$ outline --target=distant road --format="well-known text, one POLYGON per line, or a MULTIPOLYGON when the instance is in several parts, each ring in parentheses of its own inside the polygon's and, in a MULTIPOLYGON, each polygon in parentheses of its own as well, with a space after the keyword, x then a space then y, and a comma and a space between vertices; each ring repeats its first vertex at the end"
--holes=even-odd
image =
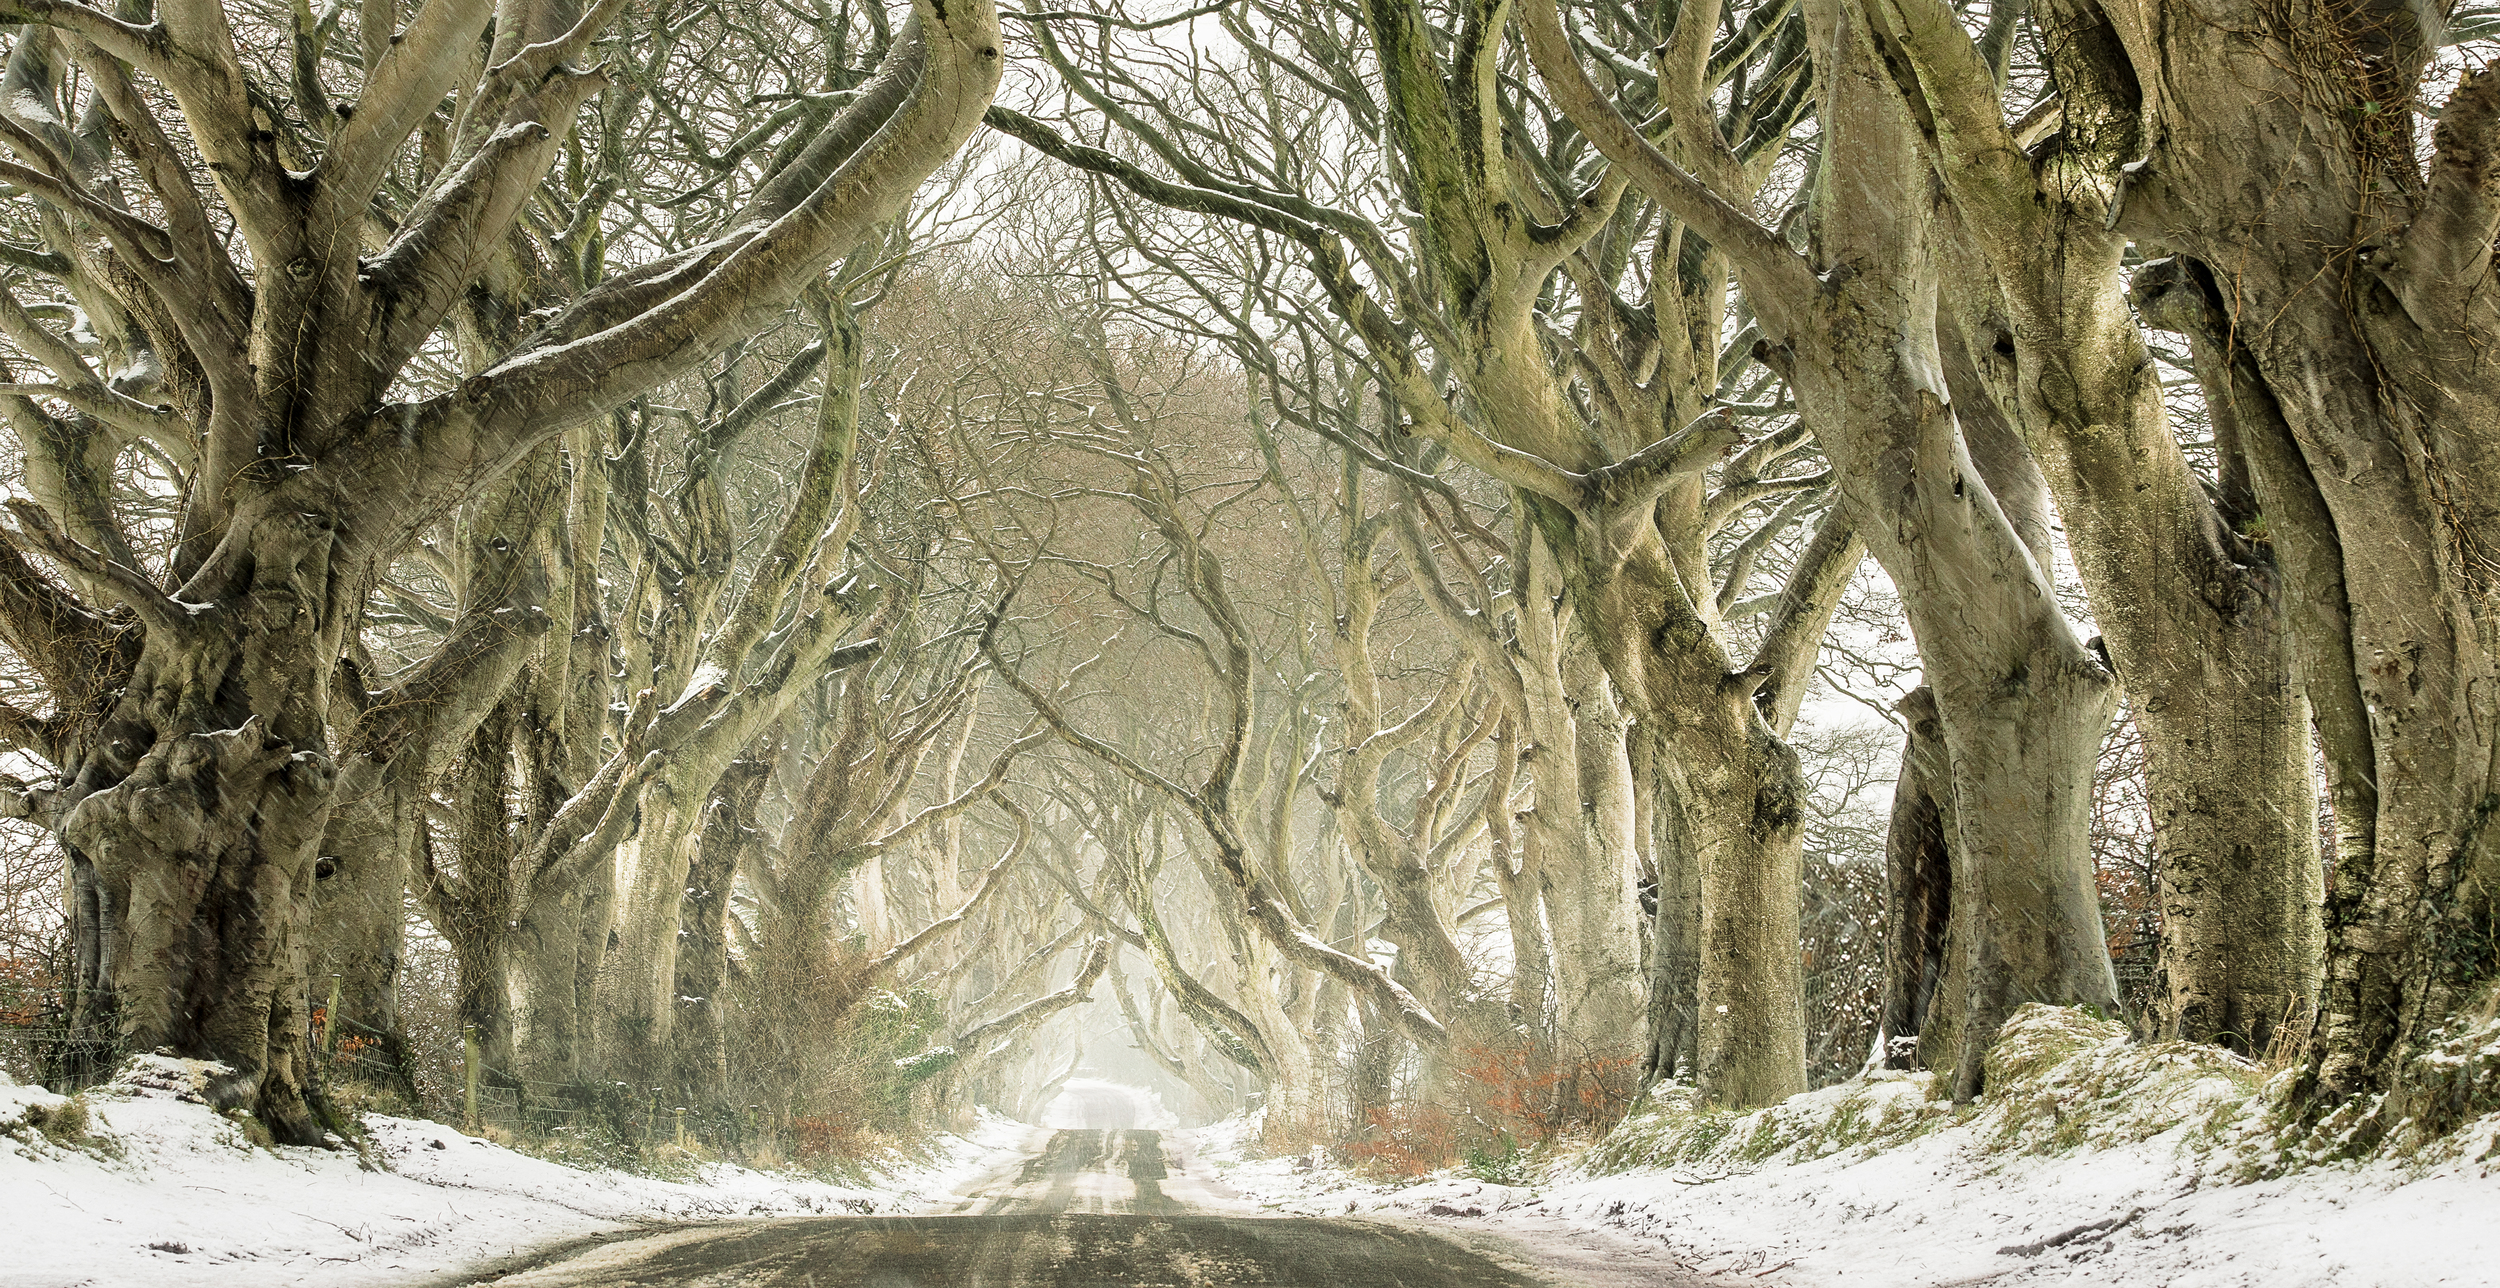
MULTIPOLYGON (((1513 1288, 1699 1284, 1649 1264, 1626 1264, 1620 1253, 1581 1247, 1525 1248, 1497 1237, 1386 1221, 1245 1216, 1203 1210, 1223 1201, 1208 1181, 1184 1168, 1158 1132, 1108 1126, 1058 1131, 1020 1165, 995 1174, 956 1213, 920 1216, 821 1218, 695 1227, 608 1245, 494 1282, 505 1288, 1172 1288, 1229 1285, 1269 1288, 1513 1288)), ((1084 1104, 1079 1117, 1133 1121, 1133 1104, 1116 1094, 1084 1104)))
POLYGON ((1065 1087, 1059 1096, 1048 1108, 1048 1115, 1040 1120, 1044 1125, 1102 1129, 1127 1129, 1137 1126, 1137 1101, 1125 1088, 1103 1083, 1076 1083, 1065 1087))

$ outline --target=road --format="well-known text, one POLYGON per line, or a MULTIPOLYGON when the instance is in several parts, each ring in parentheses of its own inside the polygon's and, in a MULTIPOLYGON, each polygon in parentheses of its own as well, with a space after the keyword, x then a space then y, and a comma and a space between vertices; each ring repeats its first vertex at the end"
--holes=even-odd
POLYGON ((600 1246, 538 1268, 488 1281, 505 1288, 1169 1288, 1233 1285, 1285 1288, 1619 1288, 1698 1283, 1670 1272, 1645 1250, 1578 1232, 1528 1244, 1479 1230, 1376 1220, 1243 1216, 1247 1206, 1187 1162, 1185 1144, 1130 1126, 1134 1109, 1117 1096, 1064 1108, 1078 1120, 1111 1124, 1053 1130, 1022 1163, 993 1174, 951 1212, 913 1216, 818 1218, 692 1227, 600 1246))

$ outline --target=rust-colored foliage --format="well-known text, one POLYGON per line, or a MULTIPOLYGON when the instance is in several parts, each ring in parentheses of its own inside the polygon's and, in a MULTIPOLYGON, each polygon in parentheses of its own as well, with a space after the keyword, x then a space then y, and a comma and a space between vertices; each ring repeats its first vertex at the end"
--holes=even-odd
POLYGON ((1582 1056, 1543 1061, 1525 1044, 1469 1045, 1454 1052, 1453 1065, 1471 1117, 1494 1131, 1527 1140, 1544 1141, 1569 1131, 1604 1132, 1623 1116, 1637 1092, 1637 1059, 1628 1055, 1582 1056))
POLYGON ((832 1109, 822 1114, 795 1118, 791 1124, 791 1146, 798 1160, 807 1163, 853 1159, 867 1155, 882 1140, 867 1116, 845 1109, 832 1109))
POLYGON ((1472 1152, 1523 1141, 1541 1143, 1568 1134, 1601 1135, 1623 1117, 1637 1091, 1637 1060, 1627 1056, 1544 1059, 1528 1044, 1462 1044, 1450 1050, 1452 1105, 1410 1100, 1365 1110, 1357 1128, 1336 1152, 1351 1168, 1381 1178, 1415 1177, 1452 1165, 1472 1152))
POLYGON ((1459 1153, 1459 1121, 1447 1111, 1428 1104, 1408 1107, 1380 1107, 1367 1111, 1363 1125, 1338 1151, 1349 1166, 1366 1175, 1384 1178, 1413 1178, 1447 1166, 1459 1153))
POLYGON ((57 989, 58 978, 48 965, 38 960, 8 957, 0 959, 0 1025, 22 1028, 36 1026, 57 989))

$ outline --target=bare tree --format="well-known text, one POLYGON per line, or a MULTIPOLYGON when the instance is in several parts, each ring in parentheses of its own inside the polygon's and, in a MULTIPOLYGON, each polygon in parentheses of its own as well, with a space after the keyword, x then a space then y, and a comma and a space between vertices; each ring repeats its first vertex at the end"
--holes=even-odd
POLYGON ((513 231, 607 74, 579 67, 623 5, 426 5, 404 29, 388 4, 362 8, 353 58, 340 41, 300 79, 292 111, 264 86, 233 13, 214 3, 173 3, 134 17, 54 2, 10 8, 35 106, 6 126, 9 182, 60 234, 44 262, 63 294, 97 300, 128 342, 103 373, 67 343, 27 332, 52 383, 22 388, 83 438, 166 438, 186 495, 162 572, 135 567, 89 491, 45 490, 15 508, 6 642, 56 683, 57 713, 11 712, 12 737, 62 771, 44 807, 70 857, 77 888, 75 1013, 95 1068, 120 1049, 163 1047, 224 1062, 212 1099, 256 1112, 282 1141, 315 1143, 325 1134, 305 1062, 301 951, 315 849, 335 801, 335 666, 383 569, 424 531, 569 426, 612 408, 770 320, 832 261, 893 213, 971 130, 1000 73, 998 35, 990 6, 918 6, 896 35, 877 78, 794 140, 708 242, 604 276, 545 316, 471 328, 489 339, 475 362, 429 390, 408 381, 435 336, 476 323, 513 231), (381 198, 432 138, 442 150, 404 203, 381 198), (166 373, 127 395, 106 384, 146 368, 166 373), (84 141, 63 122, 94 122, 84 141))
MULTIPOLYGON (((1249 62, 1229 80, 1192 63, 1191 80, 1160 87, 1138 72, 1156 56, 1131 42, 1092 49, 1042 28, 1035 38, 1072 94, 1150 158, 1144 165, 1001 107, 991 122, 1052 157, 1109 177, 1148 201, 1264 230, 1289 245, 1361 348, 1402 423, 1518 492, 1522 514, 1571 590, 1577 630, 1593 643, 1622 704, 1641 772, 1600 771, 1623 787, 1585 793, 1571 856, 1543 869, 1566 913, 1554 921, 1559 966, 1586 973, 1586 987, 1565 989, 1566 1028, 1593 1044, 1622 1043, 1644 1014, 1636 890, 1645 843, 1637 823, 1652 805, 1679 813, 1682 844, 1664 853, 1720 888, 1699 903, 1700 1075, 1713 1096, 1747 1104, 1778 1098, 1803 1087, 1793 899, 1799 838, 1797 766, 1754 698, 1800 688, 1834 565, 1854 563, 1859 548, 1841 527, 1779 611, 1796 619, 1771 650, 1741 661, 1730 650, 1703 547, 1738 507, 1712 497, 1704 478, 1741 439, 1731 417, 1702 415, 1721 383, 1725 279, 1664 277, 1652 306, 1688 320, 1684 335, 1616 318, 1616 301, 1583 294, 1582 354, 1556 362, 1538 322, 1557 274, 1606 281, 1601 268, 1581 266, 1614 226, 1626 185, 1620 176, 1580 173, 1586 146, 1529 124, 1548 115, 1500 73, 1506 13, 1478 7, 1442 14, 1419 4, 1374 3, 1352 15, 1291 5, 1255 6, 1231 21, 1249 62), (1379 175, 1340 176, 1304 162, 1312 130, 1387 141, 1379 175), (1387 183, 1419 221, 1403 229, 1362 214, 1364 184, 1387 183), (1191 104, 1224 103, 1227 129, 1199 131, 1180 107, 1185 83, 1191 104), (1570 388, 1585 369, 1595 392, 1576 402, 1570 388)), ((1744 110, 1793 115, 1796 96, 1772 93, 1744 110)), ((1772 480, 1735 476, 1736 491, 1772 480)))

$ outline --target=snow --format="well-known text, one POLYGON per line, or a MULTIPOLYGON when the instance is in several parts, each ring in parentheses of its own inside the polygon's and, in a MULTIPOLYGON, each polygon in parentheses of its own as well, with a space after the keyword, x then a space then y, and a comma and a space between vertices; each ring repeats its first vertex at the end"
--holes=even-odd
POLYGON ((0 1288, 222 1288, 246 1285, 401 1285, 480 1268, 566 1242, 662 1222, 892 1211, 939 1199, 1018 1154, 1031 1129, 990 1114, 967 1136, 943 1138, 929 1163, 894 1166, 863 1188, 718 1164, 692 1165, 688 1182, 578 1170, 527 1156, 433 1122, 367 1115, 368 1151, 257 1146, 248 1139, 244 1123, 217 1115, 198 1092, 219 1067, 194 1061, 139 1056, 110 1083, 81 1095, 89 1119, 83 1139, 62 1127, 65 1097, 0 1078, 0 1211, 9 1214, 0 1288))
POLYGON ((2178 1288, 2417 1288, 2500 1285, 2500 1114, 2474 1121, 2429 1150, 2388 1149, 2363 1160, 2285 1166, 2283 1143, 2257 1124, 2262 1092, 2254 1067, 2215 1050, 2144 1046, 2091 1031, 2092 1021, 2062 1020, 2058 1040, 1990 1077, 2009 1092, 1964 1109, 1931 1095, 1930 1075, 1882 1074, 1824 1089, 1751 1115, 1710 1114, 1672 1106, 1574 1158, 1550 1162, 1536 1186, 1498 1185, 1453 1172, 1402 1185, 1372 1184, 1312 1157, 1257 1158, 1257 1121, 1235 1118, 1193 1134, 1227 1185, 1281 1215, 1389 1217, 1464 1224, 1527 1243, 1554 1242, 1573 1229, 1633 1235, 1707 1280, 1804 1288, 1914 1288, 2139 1283, 2178 1288))
MULTIPOLYGON (((2395 1128, 2361 1158, 2336 1157, 2352 1126, 2334 1119, 2307 1137, 2285 1134, 2265 1117, 2265 1071, 2214 1049, 2130 1043, 2112 1024, 2028 1007, 1989 1058, 1989 1097, 1957 1108, 1922 1074, 1874 1074, 1746 1115, 1705 1110, 1672 1093, 1592 1148, 1539 1160, 1507 1186, 1457 1172, 1392 1186, 1365 1181, 1314 1155, 1261 1157, 1255 1115, 1169 1135, 1172 1145, 1220 1174, 1207 1203, 1284 1215, 1353 1216, 1430 1223, 1531 1248, 1607 1247, 1631 1278, 1672 1263, 1709 1281, 1791 1288, 1920 1288, 2140 1283, 2176 1288, 2423 1288, 2500 1283, 2500 1113, 2424 1141, 2395 1128)), ((686 1181, 577 1170, 514 1152, 427 1121, 367 1116, 367 1151, 264 1147, 201 1101, 213 1064, 146 1056, 75 1100, 0 1079, 0 1211, 7 1215, 0 1288, 411 1284, 476 1273, 577 1240, 669 1222, 872 1212, 960 1210, 1047 1139, 1049 1129, 984 1113, 969 1133, 943 1138, 926 1163, 893 1166, 862 1187, 690 1162, 686 1181)), ((1092 1080, 1068 1083, 1052 1114, 1127 1096, 1141 1126, 1168 1127, 1171 1118, 1150 1092, 1092 1080)), ((2431 1051, 2434 1065, 2500 1058, 2500 1020, 2431 1051)))

